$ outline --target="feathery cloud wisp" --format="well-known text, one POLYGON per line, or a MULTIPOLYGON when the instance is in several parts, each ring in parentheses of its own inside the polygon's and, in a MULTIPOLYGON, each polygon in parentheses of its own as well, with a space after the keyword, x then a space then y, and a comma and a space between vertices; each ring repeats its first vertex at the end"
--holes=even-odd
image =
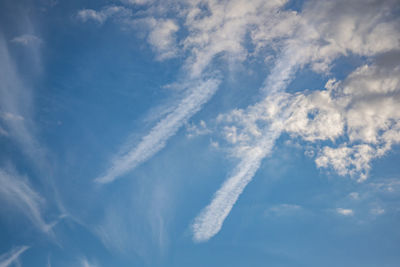
POLYGON ((0 184, 2 185, 0 188, 0 199, 2 198, 10 204, 18 209, 24 214, 43 232, 48 233, 51 229, 52 225, 46 223, 42 216, 41 207, 43 200, 38 193, 34 191, 24 179, 24 178, 19 175, 15 173, 0 169, 0 184))
POLYGON ((9 266, 17 260, 21 254, 25 252, 25 251, 30 248, 27 246, 23 246, 12 249, 11 251, 10 251, 4 254, 0 255, 0 267, 7 267, 9 266))

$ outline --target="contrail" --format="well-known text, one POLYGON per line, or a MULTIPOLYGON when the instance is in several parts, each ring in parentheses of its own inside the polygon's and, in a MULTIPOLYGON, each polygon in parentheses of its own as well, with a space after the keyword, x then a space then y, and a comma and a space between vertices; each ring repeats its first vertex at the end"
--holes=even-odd
POLYGON ((190 90, 188 94, 183 98, 175 109, 153 127, 149 134, 143 137, 140 143, 135 147, 123 155, 118 157, 112 162, 112 166, 106 171, 105 175, 95 179, 96 182, 103 183, 108 183, 113 181, 124 174, 133 169, 150 158, 164 147, 168 139, 175 134, 182 125, 202 107, 214 94, 217 91, 220 81, 216 79, 210 79, 205 81, 201 81, 193 86, 194 88, 190 90))
POLYGON ((280 134, 280 130, 273 130, 267 132, 257 145, 248 152, 248 156, 242 159, 241 161, 234 171, 234 174, 229 179, 225 181, 221 188, 217 191, 212 201, 197 217, 192 227, 194 234, 194 240, 198 242, 206 241, 219 232, 224 221, 230 212, 233 206, 236 202, 239 196, 247 185, 252 179, 259 167, 263 158, 270 152, 276 139, 280 134))

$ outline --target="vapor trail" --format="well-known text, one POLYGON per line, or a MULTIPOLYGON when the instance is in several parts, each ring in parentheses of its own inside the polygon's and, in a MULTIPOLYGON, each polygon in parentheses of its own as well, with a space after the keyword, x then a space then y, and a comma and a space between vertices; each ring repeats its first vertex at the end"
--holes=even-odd
POLYGON ((153 127, 149 134, 143 137, 140 143, 135 147, 131 149, 126 153, 118 157, 112 162, 112 166, 108 169, 104 175, 96 179, 97 182, 102 183, 108 183, 113 181, 124 174, 133 169, 150 158, 164 147, 168 139, 173 136, 184 123, 200 109, 202 105, 210 99, 216 91, 220 82, 215 79, 210 79, 205 81, 201 81, 193 85, 193 88, 188 93, 180 102, 175 109, 153 127))
POLYGON ((243 158, 234 171, 232 176, 228 179, 216 193, 212 201, 197 217, 192 227, 194 234, 194 240, 198 242, 206 241, 219 232, 224 221, 230 212, 233 206, 236 202, 239 196, 247 185, 252 179, 259 167, 263 158, 270 152, 276 139, 280 134, 279 130, 268 131, 258 144, 248 152, 248 156, 243 158))

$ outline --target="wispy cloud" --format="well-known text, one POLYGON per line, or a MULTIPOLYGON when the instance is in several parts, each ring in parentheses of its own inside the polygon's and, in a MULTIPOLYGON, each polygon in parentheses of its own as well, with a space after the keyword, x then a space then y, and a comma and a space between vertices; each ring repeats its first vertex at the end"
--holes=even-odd
POLYGON ((46 223, 42 216, 41 206, 44 201, 37 192, 34 191, 28 183, 26 178, 19 175, 13 171, 8 171, 0 168, 0 182, 2 186, 0 188, 0 198, 6 201, 10 205, 16 208, 25 215, 43 232, 47 233, 52 229, 52 225, 46 223))
POLYGON ((27 246, 23 246, 12 249, 11 251, 10 251, 4 254, 0 255, 0 267, 7 267, 9 266, 18 260, 19 256, 26 251, 26 250, 30 248, 27 246))
MULTIPOLYGON (((0 67, 3 71, 0 74, 0 119, 4 124, 4 131, 8 133, 7 136, 17 142, 25 154, 35 165, 41 172, 45 167, 45 150, 38 142, 34 132, 35 126, 33 125, 32 114, 34 113, 32 99, 33 91, 21 77, 17 70, 17 67, 13 58, 9 52, 7 44, 3 36, 0 33, 0 67)), ((29 47, 31 53, 32 61, 38 64, 38 47, 29 47)), ((38 70, 41 66, 35 66, 38 70)))
POLYGON ((186 125, 187 135, 188 138, 192 138, 193 137, 207 134, 211 133, 211 130, 207 128, 207 125, 205 121, 201 120, 199 123, 199 125, 196 125, 192 123, 186 125))
POLYGON ((107 20, 114 17, 120 18, 121 17, 128 17, 131 15, 131 11, 121 6, 108 6, 98 11, 91 9, 83 9, 78 11, 76 15, 77 19, 83 22, 92 21, 96 22, 100 24, 104 23, 107 20))
POLYGON ((18 44, 25 45, 37 45, 42 43, 44 41, 38 37, 34 35, 30 34, 25 34, 18 36, 12 39, 11 42, 18 44))

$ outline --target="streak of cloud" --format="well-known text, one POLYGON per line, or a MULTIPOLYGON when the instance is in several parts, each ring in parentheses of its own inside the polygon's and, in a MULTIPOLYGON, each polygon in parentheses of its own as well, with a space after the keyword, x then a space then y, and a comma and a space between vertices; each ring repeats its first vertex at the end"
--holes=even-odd
MULTIPOLYGON (((9 51, 7 44, 2 34, 0 32, 0 67, 2 70, 0 73, 0 121, 4 123, 6 135, 11 139, 17 142, 23 152, 34 164, 37 169, 43 172, 48 168, 45 150, 38 141, 35 134, 35 126, 32 119, 33 109, 33 91, 21 77, 14 59, 9 51)), ((36 65, 32 70, 33 72, 41 68, 39 62, 39 46, 28 46, 30 58, 26 60, 32 60, 36 65)))
POLYGON ((30 248, 27 246, 23 246, 12 249, 11 251, 10 251, 4 254, 0 255, 0 267, 7 267, 9 266, 18 260, 19 256, 26 251, 26 250, 30 248))
POLYGON ((198 242, 206 241, 219 232, 224 221, 230 212, 233 206, 244 189, 252 179, 259 167, 263 158, 270 152, 276 139, 279 135, 280 131, 273 130, 265 133, 265 136, 258 145, 248 151, 248 156, 243 158, 238 165, 231 176, 226 180, 222 186, 216 193, 212 201, 196 218, 192 227, 194 234, 194 240, 198 242))
MULTIPOLYGON (((167 140, 177 132, 180 127, 186 123, 188 119, 196 113, 212 96, 218 88, 219 80, 215 79, 209 79, 204 81, 200 81, 194 84, 187 94, 180 102, 175 109, 154 126, 148 135, 144 136, 139 144, 124 154, 119 156, 113 160, 111 167, 104 173, 106 174, 94 180, 100 183, 108 183, 123 175, 137 167, 140 164, 147 160, 163 148, 166 144, 167 140)), ((123 150, 127 150, 125 147, 123 150)))
POLYGON ((39 194, 33 190, 23 177, 13 172, 10 172, 0 168, 0 184, 2 185, 0 188, 0 197, 9 203, 10 205, 15 207, 28 217, 40 230, 48 234, 53 225, 46 223, 42 216, 41 205, 43 200, 39 194))

